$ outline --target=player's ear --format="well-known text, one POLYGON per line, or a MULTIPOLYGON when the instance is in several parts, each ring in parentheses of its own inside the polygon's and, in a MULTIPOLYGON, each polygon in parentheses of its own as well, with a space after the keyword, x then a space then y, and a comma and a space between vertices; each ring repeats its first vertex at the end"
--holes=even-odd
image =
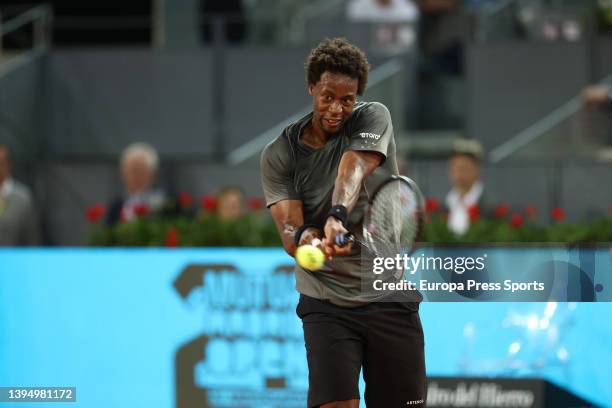
POLYGON ((313 94, 313 90, 314 86, 313 84, 309 84, 308 87, 308 93, 311 97, 313 94))

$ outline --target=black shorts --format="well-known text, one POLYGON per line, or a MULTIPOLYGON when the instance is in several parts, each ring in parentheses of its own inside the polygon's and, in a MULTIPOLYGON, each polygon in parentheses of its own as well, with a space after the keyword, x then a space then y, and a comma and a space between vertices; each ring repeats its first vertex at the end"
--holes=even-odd
POLYGON ((317 407, 328 402, 355 399, 359 398, 358 384, 361 366, 366 386, 365 401, 368 408, 425 407, 426 383, 423 333, 418 311, 418 304, 406 304, 382 302, 354 308, 339 307, 328 302, 301 295, 297 310, 298 317, 302 318, 309 371, 308 408, 317 407))

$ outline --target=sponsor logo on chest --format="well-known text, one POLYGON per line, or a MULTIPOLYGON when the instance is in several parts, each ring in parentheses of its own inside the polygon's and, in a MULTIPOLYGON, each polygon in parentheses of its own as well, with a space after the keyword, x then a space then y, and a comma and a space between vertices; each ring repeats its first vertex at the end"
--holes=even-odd
POLYGON ((363 132, 358 134, 362 137, 360 138, 368 139, 379 140, 381 136, 378 134, 363 132))

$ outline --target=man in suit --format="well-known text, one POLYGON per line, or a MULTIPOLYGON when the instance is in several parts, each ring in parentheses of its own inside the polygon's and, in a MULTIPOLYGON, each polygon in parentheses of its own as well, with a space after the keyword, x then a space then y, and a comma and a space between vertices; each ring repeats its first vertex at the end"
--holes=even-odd
POLYGON ((26 186, 18 182, 11 177, 10 151, 8 147, 0 145, 0 246, 29 246, 38 245, 40 240, 40 236, 38 228, 37 218, 34 207, 31 193, 26 186))
POLYGON ((120 222, 128 222, 139 217, 158 214, 163 211, 167 202, 165 194, 161 191, 154 188, 155 181, 159 165, 159 158, 155 148, 145 143, 135 143, 128 146, 122 153, 120 161, 120 169, 125 192, 123 196, 110 204, 106 222, 109 226, 120 222))
POLYGON ((451 231, 458 235, 462 235, 466 233, 470 226, 471 221, 474 217, 474 212, 479 212, 482 205, 484 186, 480 178, 480 164, 482 157, 482 147, 480 143, 474 140, 461 139, 456 141, 453 147, 453 151, 449 160, 449 177, 452 187, 446 197, 446 205, 448 209, 448 226, 451 231))

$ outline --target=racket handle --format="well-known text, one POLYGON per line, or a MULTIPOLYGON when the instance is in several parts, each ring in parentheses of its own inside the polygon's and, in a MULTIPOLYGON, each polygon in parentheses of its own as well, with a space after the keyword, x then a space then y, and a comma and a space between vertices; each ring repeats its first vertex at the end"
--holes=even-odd
POLYGON ((354 236, 350 233, 346 233, 348 234, 337 235, 335 238, 335 244, 340 247, 342 247, 354 241, 354 236))

